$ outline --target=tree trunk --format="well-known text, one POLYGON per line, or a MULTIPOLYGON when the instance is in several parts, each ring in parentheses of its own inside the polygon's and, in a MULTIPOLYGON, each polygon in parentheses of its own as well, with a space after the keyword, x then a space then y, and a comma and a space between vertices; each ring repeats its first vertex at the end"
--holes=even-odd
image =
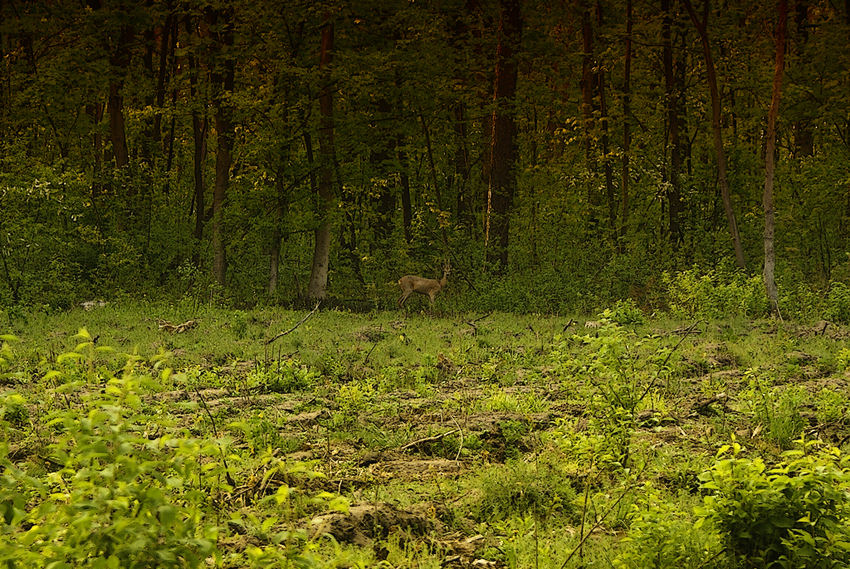
POLYGON ((396 137, 391 133, 390 122, 392 108, 385 96, 379 96, 372 110, 375 117, 371 125, 373 134, 369 160, 372 168, 372 179, 377 179, 384 182, 370 189, 378 194, 377 205, 377 219, 375 225, 375 235, 381 247, 386 247, 387 241, 391 236, 394 225, 394 214, 396 210, 396 194, 393 187, 389 184, 392 163, 391 158, 396 137))
POLYGON ((775 281, 775 252, 774 245, 775 227, 774 186, 776 121, 779 111, 784 64, 787 23, 787 0, 779 0, 778 7, 778 21, 775 40, 776 44, 775 66, 773 79, 771 103, 768 114, 766 140, 765 171, 765 179, 763 201, 765 216, 764 249, 764 263, 763 274, 766 291, 769 300, 771 313, 780 317, 778 302, 778 293, 775 281))
MULTIPOLYGON (((166 173, 170 173, 173 165, 176 122, 176 108, 178 93, 176 85, 171 91, 170 103, 171 115, 168 136, 164 142, 164 146, 166 154, 166 173)), ((174 17, 172 20, 172 25, 170 49, 170 71, 171 77, 175 76, 177 72, 177 63, 178 59, 175 52, 178 44, 179 25, 178 18, 174 17)), ((165 192, 167 196, 170 190, 169 181, 170 177, 166 177, 165 192)))
POLYGON ((129 164, 128 148, 126 140, 125 123, 123 112, 122 81, 115 80, 110 83, 107 110, 109 116, 110 138, 112 143, 115 166, 121 168, 129 164))
POLYGON ((518 71, 516 57, 521 43, 522 23, 519 0, 501 0, 501 10, 496 65, 494 95, 495 107, 493 112, 488 192, 487 223, 485 231, 486 264, 498 273, 504 272, 508 265, 508 248, 510 215, 516 183, 516 150, 515 99, 518 71), (492 233, 492 243, 488 243, 492 233))
POLYGON ((218 92, 214 102, 215 108, 215 122, 217 147, 216 154, 215 177, 212 210, 213 276, 219 285, 224 286, 226 279, 226 248, 223 223, 225 199, 229 182, 234 134, 232 120, 231 95, 234 88, 235 72, 235 63, 231 52, 234 41, 233 18, 232 9, 208 10, 207 15, 211 29, 220 28, 215 34, 217 57, 213 64, 212 82, 218 92))
MULTIPOLYGON (((615 194, 613 176, 613 169, 609 154, 608 114, 606 97, 605 72, 601 65, 597 73, 597 86, 598 90, 601 130, 601 140, 603 167, 608 208, 608 213, 611 235, 616 241, 617 229, 616 219, 617 215, 617 202, 615 194)), ((602 11, 601 2, 597 0, 596 7, 597 27, 602 28, 602 11)))
POLYGON ((709 9, 709 0, 705 0, 703 18, 701 22, 695 12, 690 0, 682 0, 700 37, 704 55, 712 107, 712 129, 718 172, 718 179, 730 234, 732 239, 737 266, 744 269, 746 265, 739 232, 731 200, 731 196, 726 173, 726 160, 722 137, 721 108, 720 94, 717 83, 716 73, 707 32, 709 9))
POLYGON ((307 294, 310 299, 317 300, 326 298, 328 275, 331 232, 330 216, 333 193, 332 185, 335 153, 334 144, 333 89, 329 71, 329 67, 332 62, 334 43, 334 27, 330 15, 326 13, 321 35, 320 69, 324 81, 319 95, 321 122, 319 136, 319 150, 321 158, 318 186, 318 203, 320 223, 315 232, 315 245, 311 271, 307 294))
POLYGON ((625 46, 623 92, 623 146, 621 182, 621 211, 619 236, 617 250, 622 253, 625 247, 625 239, 628 227, 629 213, 630 152, 631 142, 631 92, 630 88, 632 55, 632 30, 633 26, 632 5, 632 0, 627 0, 626 9, 626 27, 625 46))
POLYGON ((171 0, 167 0, 166 5, 168 12, 164 23, 160 33, 159 54, 159 62, 157 74, 157 79, 155 91, 155 102, 156 108, 152 132, 152 138, 155 146, 161 148, 162 144, 162 115, 165 99, 165 87, 167 75, 169 49, 174 47, 176 37, 171 39, 171 34, 177 30, 173 27, 174 14, 172 10, 171 0))
MULTIPOLYGON (((810 118, 807 116, 795 122, 793 127, 795 154, 799 157, 809 157, 814 155, 814 137, 810 118)), ((809 22, 808 16, 809 4, 809 0, 797 0, 795 8, 795 13, 796 33, 794 39, 799 47, 798 50, 803 51, 809 36, 808 30, 809 22)), ((806 54, 798 54, 804 58, 806 54)))
POLYGON ((205 118, 202 119, 197 112, 193 112, 193 139, 194 143, 193 166, 194 193, 196 212, 194 235, 196 239, 200 240, 203 235, 203 230, 206 219, 205 186, 204 177, 204 164, 206 160, 207 145, 206 140, 208 129, 208 120, 205 118))
POLYGON ((466 228, 471 233, 474 226, 473 197, 469 190, 470 163, 469 152, 467 146, 467 138, 468 138, 464 103, 456 102, 454 106, 452 123, 455 133, 454 172, 452 178, 452 185, 454 186, 457 198, 457 215, 458 223, 466 228))
MULTIPOLYGON (((203 230, 205 222, 205 200, 204 167, 207 149, 206 140, 208 128, 208 123, 205 112, 201 113, 198 109, 202 102, 196 100, 199 95, 198 88, 199 62, 192 54, 188 56, 189 69, 189 81, 192 112, 193 144, 194 148, 193 157, 193 178, 194 182, 193 203, 195 210, 195 226, 193 234, 196 240, 200 241, 203 235, 203 230)), ((196 254, 196 264, 200 264, 200 258, 196 254)), ((186 25, 188 30, 190 26, 187 19, 186 25)))
POLYGON ((583 120, 583 141, 588 179, 587 197, 592 219, 596 221, 596 209, 600 205, 601 200, 593 179, 596 173, 597 166, 594 152, 593 137, 594 126, 593 115, 593 103, 595 79, 593 69, 594 64, 593 51, 593 35, 591 14, 589 5, 585 5, 582 14, 582 74, 580 82, 581 92, 581 109, 583 120))
MULTIPOLYGON (((280 253, 282 238, 282 224, 284 219, 285 205, 285 191, 282 168, 275 173, 275 184, 276 192, 274 226, 272 230, 269 255, 269 269, 268 294, 273 295, 277 290, 279 274, 280 253)), ((288 153, 288 150, 281 153, 281 157, 288 153)))
POLYGON ((683 237, 680 221, 681 203, 681 184, 680 180, 682 156, 680 130, 680 105, 681 95, 674 70, 673 46, 671 29, 674 17, 671 0, 662 0, 661 4, 664 17, 662 25, 663 63, 665 86, 665 102, 667 117, 667 123, 669 150, 669 163, 666 194, 668 205, 668 227, 671 244, 676 248, 681 244, 683 237))
MULTIPOLYGON (((132 28, 128 26, 122 26, 117 43, 110 57, 111 74, 107 111, 109 115, 110 135, 113 148, 113 155, 116 167, 121 168, 129 164, 129 158, 126 137, 125 121, 123 111, 123 90, 124 80, 130 61, 130 43, 134 34, 132 28)), ((128 191, 130 194, 134 193, 131 185, 128 191)))
POLYGON ((101 131, 99 125, 103 118, 103 103, 97 102, 86 106, 86 111, 92 124, 92 139, 93 165, 91 195, 92 201, 96 208, 96 201, 102 189, 102 180, 103 144, 101 131))
POLYGON ((403 147, 403 142, 400 137, 397 147, 397 154, 400 167, 400 178, 401 194, 403 225, 403 229, 406 242, 410 245, 411 241, 412 208, 410 192, 410 186, 408 170, 408 161, 406 153, 403 147))

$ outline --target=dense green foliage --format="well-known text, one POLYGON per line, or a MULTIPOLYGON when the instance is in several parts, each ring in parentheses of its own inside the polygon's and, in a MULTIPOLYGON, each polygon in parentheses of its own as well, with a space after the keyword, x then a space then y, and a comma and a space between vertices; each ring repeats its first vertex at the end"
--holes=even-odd
MULTIPOLYGON (((306 297, 315 230, 324 219, 316 177, 330 158, 319 146, 328 127, 317 100, 321 92, 332 92, 333 150, 329 295, 351 306, 390 306, 398 276, 412 271, 432 278, 446 260, 453 265, 450 288, 456 308, 535 311, 594 310, 629 297, 645 307, 670 308, 678 315, 761 314, 765 308, 756 274, 761 263, 763 140, 773 61, 772 29, 777 11, 773 3, 729 2, 708 5, 708 35, 717 70, 731 196, 750 272, 730 276, 731 244, 717 187, 706 69, 696 30, 680 2, 636 5, 629 18, 626 1, 554 3, 519 2, 523 33, 515 51, 519 78, 508 108, 515 128, 508 267, 484 266, 488 248, 498 246, 489 231, 493 117, 507 111, 493 100, 504 9, 511 1, 461 2, 254 2, 109 0, 101 2, 4 2, 0 14, 0 303, 67 307, 86 299, 140 295, 206 299, 223 296, 240 303, 291 302, 306 297), (320 31, 333 23, 333 58, 326 71, 319 68, 320 31), (213 276, 213 258, 220 246, 226 272, 213 276), (670 140, 670 120, 677 121, 678 140, 670 140), (220 152, 232 138, 230 163, 220 152), (628 83, 625 76, 627 38, 630 42, 628 83)), ((848 84, 850 16, 831 1, 799 0, 792 7, 785 86, 780 114, 776 192, 778 277, 783 312, 846 321, 848 262, 848 84)))

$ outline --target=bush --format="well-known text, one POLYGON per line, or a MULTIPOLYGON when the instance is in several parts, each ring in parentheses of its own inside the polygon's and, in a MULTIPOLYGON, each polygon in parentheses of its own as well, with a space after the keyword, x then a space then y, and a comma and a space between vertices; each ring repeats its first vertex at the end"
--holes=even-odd
POLYGON ((662 279, 667 291, 667 298, 670 311, 674 316, 686 318, 702 318, 713 319, 735 317, 757 317, 765 315, 768 309, 768 302, 761 277, 757 275, 749 276, 743 271, 727 269, 713 270, 702 273, 697 267, 674 274, 663 272, 662 279))
POLYGON ((656 490, 647 484, 641 493, 642 498, 632 509, 628 534, 622 541, 623 548, 614 560, 613 566, 618 569, 668 568, 673 569, 696 567, 707 569, 724 567, 728 566, 728 560, 722 553, 722 545, 719 533, 709 524, 703 523, 698 527, 670 502, 660 496, 656 490))
POLYGON ((85 409, 72 409, 56 412, 50 424, 58 434, 48 449, 50 459, 59 469, 46 475, 24 470, 8 460, 8 446, 1 449, 0 460, 5 471, 0 481, 0 511, 2 518, 0 537, 0 563, 30 567, 202 567, 206 557, 214 551, 215 526, 203 526, 202 505, 207 501, 206 492, 193 487, 201 472, 202 463, 215 455, 216 448, 197 440, 148 440, 144 435, 145 425, 132 419, 140 402, 134 391, 133 380, 111 380, 102 396, 90 397, 85 409))
MULTIPOLYGON (((75 352, 61 353, 62 371, 48 370, 39 395, 49 402, 62 392, 66 405, 36 418, 45 422, 36 432, 37 454, 21 457, 18 448, 12 453, 11 436, 27 436, 22 427, 33 421, 26 398, 15 392, 0 393, 0 501, 0 567, 125 569, 166 568, 199 568, 211 565, 233 567, 320 566, 313 559, 307 530, 295 526, 297 489, 281 483, 275 492, 258 493, 254 498, 292 516, 284 528, 277 517, 247 515, 262 537, 261 544, 230 552, 218 550, 217 543, 230 526, 221 525, 226 516, 241 521, 240 513, 227 508, 234 484, 233 475, 245 476, 227 466, 225 456, 242 465, 246 457, 214 435, 194 437, 185 429, 175 429, 150 400, 150 392, 161 390, 171 370, 163 370, 159 377, 133 372, 135 357, 131 355, 121 378, 93 365, 99 352, 84 329, 75 337, 91 341, 79 343, 75 352)), ((304 462, 289 462, 273 457, 270 450, 250 472, 266 481, 277 475, 288 481, 301 476, 319 476, 304 462)), ((327 492, 305 496, 315 507, 345 510, 348 502, 327 492)), ((17 357, 8 345, 12 336, 0 336, 0 373, 17 357)), ((251 453, 258 444, 270 443, 268 421, 254 424, 251 453)))
POLYGON ((615 302, 613 307, 606 309, 598 315, 600 319, 608 320, 622 326, 629 325, 637 325, 644 324, 646 320, 645 316, 641 310, 632 299, 628 299, 615 302))
POLYGON ((826 300, 826 306, 824 316, 829 320, 836 322, 845 324, 850 323, 850 287, 841 282, 832 281, 830 285, 826 300))
POLYGON ((709 493, 698 513, 706 520, 717 524, 728 550, 746 566, 802 569, 850 566, 850 461, 835 448, 802 442, 802 448, 784 453, 782 462, 770 468, 759 458, 745 457, 741 446, 736 443, 722 447, 713 468, 701 475, 702 488, 709 493))

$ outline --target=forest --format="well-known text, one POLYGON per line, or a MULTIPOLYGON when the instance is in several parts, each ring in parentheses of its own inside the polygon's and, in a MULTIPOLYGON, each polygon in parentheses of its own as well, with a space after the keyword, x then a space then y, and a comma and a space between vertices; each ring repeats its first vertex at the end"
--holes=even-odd
POLYGON ((760 274, 776 287, 755 310, 807 317, 827 309, 831 284, 841 288, 850 274, 848 252, 850 109, 848 94, 850 6, 827 2, 524 2, 516 1, 352 2, 3 1, 0 76, 0 302, 63 308, 88 299, 133 297, 221 299, 244 307, 264 303, 295 305, 321 299, 354 308, 392 307, 402 274, 439 277, 443 265, 452 266, 452 307, 530 311, 598 310, 617 300, 631 299, 649 310, 668 308, 682 272, 723 285, 745 285, 760 274))
POLYGON ((0 0, 0 568, 429 569, 821 569, 850 567, 850 51, 850 0, 285 0, 0 0))

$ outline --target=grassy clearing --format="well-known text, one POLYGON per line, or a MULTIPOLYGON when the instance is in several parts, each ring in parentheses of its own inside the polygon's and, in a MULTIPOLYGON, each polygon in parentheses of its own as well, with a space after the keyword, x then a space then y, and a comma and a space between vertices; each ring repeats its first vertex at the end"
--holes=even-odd
POLYGON ((268 309, 244 311, 140 303, 56 314, 16 313, 0 320, 5 337, 0 358, 2 448, 6 470, 0 492, 4 520, 0 560, 25 559, 30 566, 68 566, 375 567, 649 567, 819 566, 817 559, 842 559, 847 518, 847 461, 831 450, 848 442, 848 329, 761 321, 648 321, 611 310, 594 320, 537 315, 487 314, 432 317, 423 314, 318 312, 269 346, 265 341, 297 324, 307 313, 268 309), (746 543, 735 541, 733 529, 754 521, 772 529, 746 543), (160 330, 162 320, 178 324, 192 319, 198 324, 180 334, 160 330), (808 498, 828 480, 838 493, 825 502, 808 498))

